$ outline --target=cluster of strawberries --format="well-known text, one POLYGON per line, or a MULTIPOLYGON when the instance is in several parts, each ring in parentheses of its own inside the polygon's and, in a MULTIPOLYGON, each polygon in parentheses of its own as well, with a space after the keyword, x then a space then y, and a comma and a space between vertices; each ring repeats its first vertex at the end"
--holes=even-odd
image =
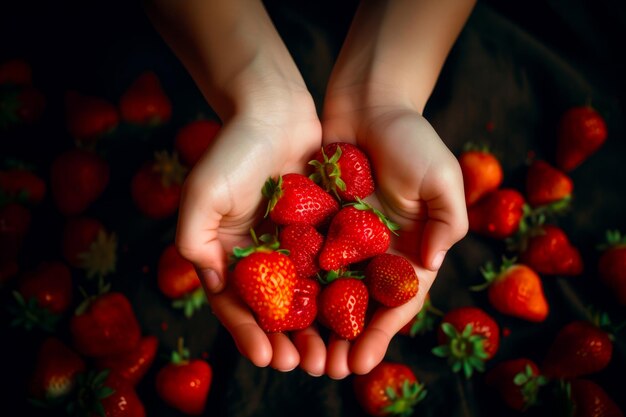
POLYGON ((362 200, 374 192, 375 185, 368 158, 362 150, 350 143, 337 142, 323 146, 310 163, 311 175, 291 173, 268 179, 262 191, 268 202, 266 214, 277 232, 257 238, 253 231, 253 245, 246 248, 235 248, 233 254, 236 261, 232 276, 232 283, 241 297, 255 314, 260 325, 266 332, 292 331, 309 327, 316 319, 343 339, 354 340, 363 330, 370 298, 385 306, 394 307, 405 303, 417 294, 418 278, 412 265, 405 257, 388 252, 392 235, 398 227, 387 219, 384 214, 362 200))

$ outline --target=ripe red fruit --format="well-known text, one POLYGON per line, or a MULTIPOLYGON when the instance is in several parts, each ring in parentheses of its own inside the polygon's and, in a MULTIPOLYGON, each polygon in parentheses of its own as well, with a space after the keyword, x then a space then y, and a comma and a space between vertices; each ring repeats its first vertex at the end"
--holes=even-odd
POLYGON ((184 179, 188 169, 181 165, 176 154, 170 154, 163 150, 162 152, 156 152, 153 160, 145 163, 133 176, 131 184, 131 197, 138 210, 148 218, 157 220, 166 218, 175 214, 178 209, 184 179))
POLYGON ((375 300, 388 307, 396 307, 407 302, 417 294, 419 285, 418 277, 412 265, 405 257, 389 253, 385 253, 374 256, 368 263, 365 270, 365 283, 369 291, 371 297, 375 300))
POLYGON ((68 131, 74 140, 81 143, 92 143, 101 137, 109 133, 115 129, 119 122, 119 114, 116 106, 104 99, 99 97, 84 95, 76 91, 71 90, 66 92, 65 97, 65 118, 68 131))
POLYGON ((543 363, 542 370, 545 375, 551 378, 573 378, 586 375, 600 371, 607 367, 612 358, 613 344, 608 333, 593 323, 583 320, 576 320, 567 324, 558 331, 549 348, 543 363))
POLYGON ((120 99, 119 105, 120 113, 122 120, 133 124, 142 125, 157 125, 165 123, 170 120, 172 112, 172 105, 169 98, 165 93, 158 77, 154 72, 148 71, 143 73, 136 79, 132 83, 123 94, 120 99))
POLYGON ((102 370, 107 369, 113 374, 128 381, 133 386, 137 385, 147 372, 155 359, 159 343, 157 336, 146 336, 141 338, 134 350, 125 353, 97 358, 96 363, 97 367, 102 370))
POLYGON ((500 268, 496 270, 494 264, 489 261, 481 271, 487 283, 472 288, 477 289, 488 288, 488 297, 491 305, 497 310, 502 313, 533 322, 541 322, 545 320, 549 312, 549 307, 543 291, 543 287, 541 279, 535 271, 526 265, 517 263, 513 260, 505 258, 500 268))
POLYGON ((275 320, 265 316, 258 317, 259 326, 266 332, 278 332, 300 330, 309 327, 317 317, 318 307, 317 299, 320 291, 320 285, 317 280, 299 277, 293 291, 293 299, 288 313, 283 319, 275 320))
POLYGON ((296 223, 304 223, 316 227, 326 222, 340 209, 336 200, 306 176, 295 173, 289 173, 279 177, 277 181, 271 178, 267 180, 262 190, 263 196, 269 200, 266 213, 272 221, 280 225, 286 225, 296 223))
POLYGON ((81 214, 102 195, 109 182, 110 168, 106 161, 93 152, 81 149, 70 149, 59 154, 54 160, 51 167, 50 182, 52 195, 59 211, 66 216, 81 214))
POLYGON ((103 277, 115 271, 117 259, 116 255, 117 247, 117 238, 115 233, 109 233, 98 219, 83 216, 71 218, 67 220, 63 230, 62 241, 62 252, 64 257, 71 266, 85 270, 88 278, 99 277, 103 277))
POLYGON ((535 160, 530 166, 527 173, 525 186, 527 202, 533 207, 536 207, 551 204, 559 203, 566 206, 569 202, 574 188, 572 179, 568 175, 544 161, 540 160, 535 160))
POLYGON ((606 232, 606 243, 599 246, 601 252, 598 264, 598 273, 601 281, 607 286, 622 305, 626 305, 626 236, 622 236, 620 232, 616 230, 612 230, 606 232))
POLYGON ((500 339, 498 323, 481 308, 470 306, 454 308, 445 314, 440 325, 437 335, 439 345, 432 350, 433 354, 439 357, 447 358, 452 370, 456 372, 463 371, 466 378, 470 378, 475 370, 480 372, 484 372, 484 362, 492 358, 498 351, 500 339))
POLYGON ((624 415, 617 404, 613 400, 599 384, 587 379, 577 378, 569 381, 565 384, 569 384, 569 397, 571 404, 571 408, 573 411, 572 417, 623 417, 624 415))
MULTIPOLYGON (((105 396, 100 401, 103 411, 102 415, 120 417, 145 417, 145 408, 133 385, 121 377, 114 373, 110 373, 100 387, 94 386, 96 393, 95 397, 98 398, 98 389, 104 389, 109 394, 105 396)), ((87 386, 93 386, 93 384, 87 384, 87 386)), ((92 412, 90 415, 97 414, 92 412)))
POLYGON ((379 254, 385 253, 390 245, 392 232, 399 228, 391 222, 380 212, 364 202, 360 201, 357 203, 345 206, 332 218, 325 241, 319 256, 319 264, 322 269, 327 271, 336 270, 346 267, 350 264, 362 261, 379 254))
POLYGON ((545 224, 529 229, 524 238, 522 246, 519 253, 520 261, 529 266, 537 272, 541 274, 552 275, 564 275, 568 276, 579 275, 583 272, 583 261, 579 250, 571 243, 564 230, 554 225, 545 224))
POLYGON ((174 148, 179 156, 182 163, 189 167, 193 167, 197 162, 213 140, 221 128, 221 124, 213 120, 197 120, 187 124, 177 131, 174 142, 174 148))
POLYGON ((324 237, 313 226, 302 223, 296 223, 283 227, 279 235, 280 247, 290 252, 288 255, 293 262, 299 276, 303 278, 309 278, 315 276, 320 270, 318 263, 318 256, 324 241, 324 237))
POLYGON ((355 339, 363 330, 365 323, 365 316, 367 308, 369 295, 365 285, 360 279, 345 277, 340 277, 324 287, 319 297, 319 315, 320 323, 332 330, 338 336, 344 339, 351 340, 355 339))
POLYGON ((517 232, 525 212, 525 201, 523 196, 516 190, 508 188, 503 188, 491 192, 487 194, 476 203, 468 208, 469 229, 473 232, 488 237, 501 240, 511 236, 517 232))
POLYGON ((183 310, 185 316, 190 317, 199 309, 206 304, 206 297, 194 266, 191 262, 181 256, 174 244, 169 244, 162 252, 159 258, 157 269, 157 283, 160 290, 166 297, 175 300, 172 305, 183 310))
POLYGON ((466 205, 469 207, 475 203, 483 196, 499 188, 503 180, 503 170, 500 161, 487 148, 479 148, 469 145, 462 153, 459 157, 459 164, 463 175, 466 205))
POLYGON ((206 361, 199 359, 189 359, 189 352, 181 347, 182 342, 179 342, 179 352, 173 352, 171 361, 159 370, 156 377, 156 391, 160 398, 167 404, 183 413, 190 415, 202 415, 205 409, 207 397, 210 390, 212 379, 212 368, 206 361))
POLYGON ((353 385, 356 399, 366 413, 372 416, 387 416, 400 415, 407 416, 412 414, 414 405, 423 400, 427 393, 423 384, 419 383, 413 371, 406 365, 399 363, 383 361, 367 374, 354 376, 353 385))
POLYGON ((70 320, 70 330, 74 346, 81 354, 90 357, 100 357, 128 353, 135 349, 141 337, 141 329, 128 298, 123 293, 115 292, 107 292, 88 299, 80 305, 70 320))
POLYGON ((0 195, 14 202, 33 205, 39 204, 44 198, 46 191, 46 184, 44 180, 34 173, 26 169, 16 168, 10 168, 0 172, 0 195))
POLYGON ((547 385, 547 378, 541 375, 538 367, 535 362, 527 358, 517 358, 505 360, 499 363, 486 374, 485 379, 486 384, 498 392, 503 402, 510 408, 517 411, 524 411, 537 404, 538 396, 542 386, 547 385))
POLYGON ((607 136, 607 127, 603 117, 593 108, 589 106, 579 106, 568 109, 562 116, 559 122, 556 151, 556 164, 563 172, 570 172, 581 164, 600 148, 606 140, 607 136))
POLYGON ((312 180, 328 192, 333 192, 340 200, 349 202, 365 198, 374 192, 375 186, 368 157, 360 148, 352 144, 343 142, 336 142, 323 146, 309 163, 313 167, 314 171, 311 175, 312 180))

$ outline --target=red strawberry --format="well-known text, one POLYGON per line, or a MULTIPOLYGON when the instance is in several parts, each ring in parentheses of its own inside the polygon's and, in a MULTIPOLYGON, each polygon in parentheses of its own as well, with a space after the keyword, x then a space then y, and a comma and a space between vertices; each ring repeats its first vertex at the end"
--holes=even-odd
POLYGON ((185 167, 181 165, 176 154, 170 154, 164 151, 155 153, 154 160, 146 163, 134 174, 131 184, 131 196, 136 207, 146 217, 157 220, 169 217, 176 213, 180 200, 182 185, 187 171, 185 167))
POLYGON ((83 143, 87 143, 94 142, 101 137, 114 130, 117 126, 119 122, 119 114, 116 106, 104 99, 99 97, 83 95, 76 91, 71 90, 66 92, 65 97, 65 117, 67 129, 74 140, 83 143))
POLYGON ((189 167, 193 167, 197 162, 213 140, 221 128, 221 124, 213 120, 197 120, 187 124, 177 131, 174 142, 174 148, 183 163, 189 167))
POLYGON ((424 385, 419 383, 411 368, 401 363, 383 361, 367 374, 354 376, 353 385, 357 401, 368 415, 375 416, 412 415, 414 405, 423 400, 427 392, 424 388, 424 385))
POLYGON ((525 358, 517 358, 503 361, 499 363, 486 374, 485 379, 486 383, 498 392, 504 403, 510 408, 517 411, 524 411, 530 407, 536 405, 538 400, 538 395, 541 387, 547 384, 547 378, 541 375, 538 367, 532 360, 525 358))
POLYGON ((279 234, 280 247, 285 250, 289 251, 289 257, 293 262, 299 276, 303 278, 308 278, 312 277, 320 271, 317 261, 318 256, 323 244, 324 238, 313 226, 302 223, 295 223, 284 227, 279 234))
POLYGON ((199 359, 189 359, 189 354, 187 350, 182 347, 182 343, 179 342, 179 352, 173 352, 171 362, 166 365, 159 370, 156 377, 156 390, 160 398, 170 406, 188 415, 200 415, 204 413, 206 405, 206 401, 211 387, 212 377, 212 368, 206 361, 199 359))
POLYGON ((607 126, 602 116, 593 108, 589 106, 581 106, 568 109, 562 116, 559 122, 556 151, 556 164, 563 172, 570 172, 581 164, 601 147, 607 138, 607 126))
POLYGON ((468 208, 469 229, 478 234, 496 239, 504 239, 511 236, 517 232, 525 213, 525 202, 524 198, 518 191, 508 188, 503 188, 491 192, 482 197, 478 202, 468 208))
POLYGON ((117 238, 115 233, 108 233, 103 224, 97 219, 90 217, 75 217, 67 220, 63 230, 62 243, 62 252, 64 257, 71 266, 85 270, 88 278, 97 277, 103 277, 115 271, 116 265, 117 238))
POLYGON ((472 288, 477 289, 488 288, 488 296, 492 307, 504 314, 534 322, 540 322, 545 320, 549 312, 549 307, 543 291, 542 281, 535 271, 526 265, 517 263, 513 260, 505 258, 499 270, 495 270, 494 264, 489 261, 481 271, 487 283, 472 288))
POLYGON ((82 354, 89 357, 101 357, 127 353, 136 349, 141 337, 141 329, 128 298, 123 293, 115 292, 106 292, 88 299, 80 305, 70 320, 70 331, 75 348, 82 354))
POLYGON ((34 173, 26 169, 16 168, 10 168, 0 172, 0 193, 11 200, 16 202, 34 205, 39 204, 44 198, 46 190, 46 184, 44 180, 34 173))
POLYGON ((564 231, 560 228, 554 225, 545 224, 529 229, 519 254, 521 262, 529 266, 537 272, 541 274, 554 275, 580 275, 583 270, 583 264, 581 255, 578 249, 572 244, 564 231))
POLYGON ((265 316, 260 316, 258 321, 261 328, 267 332, 278 332, 300 330, 309 327, 317 317, 318 307, 317 298, 320 291, 320 285, 318 281, 313 279, 298 277, 293 292, 293 298, 290 309, 286 316, 282 319, 274 320, 265 316))
POLYGON ((0 207, 0 260, 7 261, 16 259, 20 253, 24 240, 30 228, 32 215, 29 209, 17 203, 10 203, 0 207))
POLYGON ((437 336, 439 345, 431 351, 437 356, 447 358, 454 373, 462 370, 466 378, 470 378, 475 370, 484 372, 484 362, 492 358, 498 350, 500 338, 498 325, 493 318, 480 308, 469 306, 452 309, 446 313, 439 328, 437 336))
POLYGON ((39 348, 35 365, 35 369, 29 384, 29 394, 35 399, 45 403, 58 401, 62 398, 67 397, 72 391, 76 385, 76 381, 77 375, 85 370, 85 363, 83 359, 63 342, 56 337, 48 337, 43 342, 39 348))
POLYGON ((133 385, 112 372, 106 379, 103 384, 104 388, 109 390, 110 394, 100 400, 103 411, 102 415, 114 417, 146 417, 145 408, 133 385))
POLYGON ((338 270, 352 263, 360 262, 378 254, 385 253, 390 246, 391 234, 399 227, 391 222, 380 212, 364 202, 360 201, 357 203, 345 206, 333 217, 327 233, 326 240, 319 256, 319 263, 321 268, 327 271, 338 270))
POLYGON ((353 144, 341 142, 335 142, 324 146, 309 163, 314 169, 314 173, 310 176, 313 180, 328 192, 333 192, 341 201, 355 201, 359 199, 363 199, 373 193, 375 186, 368 157, 363 151, 353 144))
POLYGON ((417 294, 419 285, 419 281, 415 270, 409 261, 405 257, 389 253, 384 253, 375 256, 370 260, 365 270, 365 283, 369 291, 370 297, 388 307, 395 307, 403 304, 407 302, 417 294))
POLYGON ((622 236, 620 232, 616 230, 607 231, 606 244, 599 246, 601 253, 598 264, 598 271, 600 279, 612 292, 621 304, 626 305, 626 236, 622 236))
POLYGON ((573 181, 568 175, 544 161, 540 160, 534 160, 530 166, 527 173, 525 186, 527 202, 533 207, 541 206, 558 203, 561 205, 567 205, 571 197, 573 190, 573 181))
POLYGON ((363 330, 365 323, 365 316, 367 308, 369 295, 365 284, 359 279, 348 277, 341 277, 332 281, 322 289, 319 300, 319 318, 321 323, 332 330, 335 334, 344 339, 351 340, 355 339, 363 330))
POLYGON ((429 293, 427 293, 424 303, 421 309, 412 320, 400 329, 398 333, 407 336, 414 337, 417 335, 422 335, 433 330, 436 322, 443 314, 440 310, 433 306, 429 293))
POLYGON ((326 222, 340 209, 336 200, 306 176, 295 173, 281 175, 276 182, 272 177, 267 180, 262 190, 263 196, 269 200, 266 215, 269 215, 271 220, 280 225, 286 225, 296 223, 305 223, 314 226, 318 226, 326 222))
POLYGON ((276 250, 278 242, 268 245, 259 245, 253 233, 254 245, 248 248, 234 248, 234 256, 239 259, 235 265, 232 277, 232 282, 240 296, 244 301, 258 316, 273 321, 283 320, 291 310, 294 296, 294 291, 297 281, 297 274, 294 264, 288 256, 276 250))
POLYGON ((192 263, 182 257, 174 244, 169 244, 162 252, 158 261, 157 274, 157 281, 160 291, 168 298, 175 300, 173 304, 174 307, 183 309, 185 316, 190 317, 199 309, 206 304, 206 297, 195 269, 192 263))
POLYGON ((619 407, 600 385, 588 379, 573 379, 565 383, 569 385, 569 398, 571 402, 572 417, 623 417, 624 415, 619 407))
POLYGON ((168 122, 170 120, 172 112, 172 106, 169 97, 165 94, 158 76, 152 72, 148 71, 141 74, 128 88, 121 97, 119 103, 121 118, 127 122, 139 125, 156 125, 168 122))
POLYGON ((466 203, 468 207, 474 204, 483 196, 499 188, 503 180, 503 170, 500 161, 485 147, 477 147, 473 145, 468 145, 458 158, 463 177, 466 203))
POLYGON ((157 336, 144 336, 133 351, 115 355, 98 358, 96 362, 99 369, 108 369, 112 373, 124 379, 134 386, 138 384, 150 368, 155 358, 159 343, 157 336))
POLYGON ((606 368, 612 359, 613 345, 609 334, 597 325, 585 320, 576 320, 567 324, 558 331, 549 348, 542 366, 543 373, 550 378, 573 378, 586 375, 600 371, 606 368))
POLYGON ((50 182, 52 195, 59 211, 66 216, 81 214, 102 195, 109 182, 110 169, 108 163, 95 153, 79 149, 70 149, 58 155, 54 160, 51 167, 50 182))
POLYGON ((2 62, 0 65, 0 85, 28 85, 32 84, 32 69, 30 64, 23 59, 15 58, 2 62))

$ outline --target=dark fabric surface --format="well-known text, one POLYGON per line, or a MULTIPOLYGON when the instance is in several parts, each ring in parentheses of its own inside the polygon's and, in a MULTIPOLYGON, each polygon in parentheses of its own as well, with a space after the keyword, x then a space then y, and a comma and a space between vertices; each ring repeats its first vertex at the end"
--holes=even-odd
MULTIPOLYGON (((606 119, 610 136, 603 147, 570 175, 576 185, 572 211, 558 221, 583 253, 586 269, 582 277, 545 277, 543 281, 552 312, 544 323, 533 324, 494 313, 483 294, 472 293, 467 288, 479 281, 479 268, 488 260, 498 260, 504 251, 504 244, 469 234, 451 250, 431 291, 433 304, 444 311, 457 306, 478 305, 493 313, 502 327, 511 330, 489 367, 507 358, 527 356, 540 362, 556 330, 568 320, 581 317, 589 303, 609 311, 616 322, 626 320, 626 311, 596 279, 597 245, 607 228, 626 231, 626 169, 623 164, 626 147, 624 123, 624 48, 620 41, 626 31, 626 6, 620 1, 561 0, 518 2, 494 0, 479 2, 448 59, 424 114, 456 155, 467 141, 489 142, 505 167, 505 184, 523 190, 524 162, 529 152, 553 161, 557 119, 569 106, 592 103, 606 119)), ((65 90, 70 88, 116 101, 132 80, 146 68, 157 72, 175 107, 172 121, 145 140, 129 135, 113 145, 109 157, 115 157, 111 183, 102 199, 88 211, 118 233, 121 253, 112 285, 130 296, 144 333, 158 335, 162 355, 174 348, 178 336, 184 336, 193 355, 205 353, 215 372, 206 415, 235 416, 364 416, 352 393, 352 377, 338 382, 325 377, 313 378, 298 370, 289 373, 257 368, 240 357, 230 337, 207 308, 189 320, 171 308, 155 286, 156 261, 162 248, 174 238, 175 219, 157 222, 142 218, 128 197, 128 183, 134 169, 156 149, 171 147, 174 132, 198 114, 213 115, 187 73, 150 25, 137 3, 23 2, 3 7, 0 16, 0 62, 19 55, 33 64, 35 84, 46 94, 48 105, 42 121, 34 127, 1 132, 0 154, 28 160, 46 174, 53 155, 72 144, 64 128, 62 98, 65 90)), ((301 70, 317 104, 321 109, 325 83, 356 3, 270 1, 267 6, 301 70)), ((408 364, 429 389, 415 416, 494 416, 511 415, 477 374, 470 382, 451 372, 445 362, 429 353, 435 342, 434 332, 414 339, 397 335, 392 341, 386 359, 408 364)), ((8 316, 2 315, 1 346, 2 397, 33 416, 39 412, 26 403, 24 385, 33 366, 33 357, 44 334, 8 328, 8 316)), ((29 239, 21 259, 22 267, 59 255, 59 237, 63 219, 48 198, 33 215, 36 236, 29 239)), ((612 362, 606 370, 591 376, 626 411, 622 376, 626 368, 626 339, 623 333, 617 337, 612 362)), ((162 359, 158 359, 138 388, 149 416, 174 416, 179 414, 164 405, 154 391, 154 377, 162 359)), ((1 300, 8 302, 11 294, 4 287, 1 300)), ((540 408, 527 415, 550 415, 540 408)))

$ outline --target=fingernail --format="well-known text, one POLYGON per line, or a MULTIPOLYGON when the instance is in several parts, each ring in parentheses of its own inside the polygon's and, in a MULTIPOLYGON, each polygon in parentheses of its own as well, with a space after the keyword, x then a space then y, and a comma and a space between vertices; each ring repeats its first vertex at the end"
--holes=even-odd
POLYGON ((437 253, 434 257, 431 264, 433 270, 438 270, 441 266, 444 260, 447 251, 444 250, 437 253))
POLYGON ((218 292, 222 289, 223 282, 219 274, 215 270, 211 269, 205 269, 199 271, 199 275, 203 282, 206 290, 213 293, 218 292))
POLYGON ((316 378, 321 376, 321 374, 311 373, 313 372, 306 372, 312 377, 316 377, 316 378))

